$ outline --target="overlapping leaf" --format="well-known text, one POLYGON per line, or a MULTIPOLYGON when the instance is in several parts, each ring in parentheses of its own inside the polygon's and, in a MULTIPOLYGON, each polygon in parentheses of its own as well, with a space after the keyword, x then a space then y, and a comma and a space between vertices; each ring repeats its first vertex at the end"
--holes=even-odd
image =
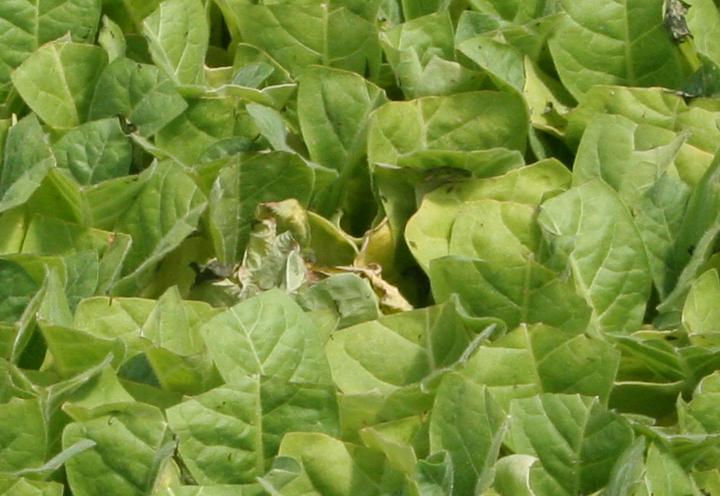
POLYGON ((5 0, 0 7, 0 493, 16 495, 291 496, 307 495, 510 496, 604 495, 627 496, 720 494, 719 341, 720 129, 720 10, 713 0, 528 0, 5 0))

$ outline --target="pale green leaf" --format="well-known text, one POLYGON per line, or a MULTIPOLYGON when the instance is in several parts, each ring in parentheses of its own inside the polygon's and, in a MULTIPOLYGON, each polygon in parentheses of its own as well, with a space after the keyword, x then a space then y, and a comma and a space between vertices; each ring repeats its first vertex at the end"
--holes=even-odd
POLYGON ((98 78, 107 64, 107 54, 103 49, 97 46, 81 44, 64 41, 58 41, 43 46, 31 55, 12 75, 12 81, 20 95, 35 113, 48 125, 58 128, 71 128, 86 121, 98 78))
POLYGON ((313 169, 297 155, 281 152, 276 152, 271 154, 258 155, 248 160, 240 160, 222 170, 213 185, 210 195, 209 213, 211 221, 210 231, 219 259, 225 263, 235 262, 241 258, 250 234, 251 225, 255 218, 255 211, 260 203, 275 202, 292 198, 298 200, 302 206, 307 205, 314 185, 315 177, 313 169))
POLYGON ((457 374, 446 375, 438 389, 432 413, 429 430, 431 452, 445 450, 451 454, 455 477, 452 495, 477 494, 490 486, 494 473, 493 468, 501 446, 508 419, 500 406, 496 404, 486 388, 463 375, 457 374))
POLYGON ((606 404, 612 390, 620 361, 620 354, 608 344, 598 339, 590 338, 582 334, 573 334, 542 325, 529 327, 523 326, 498 339, 490 345, 480 347, 468 361, 463 374, 477 383, 486 386, 493 397, 503 408, 508 409, 512 399, 532 396, 545 393, 579 394, 598 397, 601 403, 606 404))
POLYGON ((720 281, 717 270, 713 269, 703 274, 695 280, 691 287, 684 304, 682 314, 683 324, 692 343, 700 345, 716 345, 720 336, 720 310, 716 303, 720 297, 720 281))
MULTIPOLYGON (((157 149, 168 156, 190 167, 196 165, 205 153, 224 139, 230 138, 235 135, 235 123, 236 117, 235 102, 230 98, 190 99, 184 112, 171 121, 156 133, 154 140, 157 149)), ((158 112, 156 108, 149 107, 147 112, 158 112)))
POLYGON ((119 57, 105 68, 98 81, 90 108, 89 114, 91 119, 99 119, 121 115, 137 128, 138 132, 144 136, 151 136, 183 112, 189 106, 177 92, 172 81, 155 66, 144 64, 138 64, 124 57, 119 57))
POLYGON ((293 2, 285 4, 255 5, 243 2, 234 2, 227 10, 233 17, 228 21, 232 29, 237 29, 244 41, 266 51, 293 74, 297 76, 309 65, 321 64, 364 74, 367 68, 375 72, 380 56, 380 50, 376 40, 377 35, 375 25, 335 2, 293 2))
POLYGON ((194 181, 175 164, 166 162, 153 166, 144 173, 149 177, 132 203, 126 206, 125 211, 116 226, 117 230, 132 235, 133 242, 124 267, 123 279, 119 282, 113 291, 120 292, 128 291, 132 288, 142 287, 144 283, 143 279, 156 264, 174 249, 197 228, 200 216, 207 206, 206 198, 194 181))
POLYGON ((368 117, 371 111, 386 102, 384 91, 356 74, 314 65, 304 72, 298 88, 298 118, 303 137, 311 158, 320 164, 338 171, 340 177, 329 189, 320 193, 320 197, 314 200, 320 212, 329 215, 339 208, 351 219, 359 218, 361 224, 367 221, 372 210, 369 200, 371 193, 365 159, 368 117))
POLYGON ((82 184, 95 184, 105 180, 123 176, 128 174, 132 159, 132 147, 130 142, 123 132, 117 119, 106 119, 86 123, 71 130, 53 145, 53 152, 56 157, 58 167, 69 169, 77 181, 82 184))
POLYGON ((495 147, 524 150, 526 138, 527 110, 520 96, 490 91, 455 94, 447 97, 427 97, 405 102, 390 102, 372 113, 368 133, 368 157, 371 164, 395 164, 404 155, 423 150, 456 150, 469 151, 495 147))
POLYGON ((40 185, 50 169, 55 166, 56 162, 46 136, 35 115, 29 115, 10 128, 5 144, 2 170, 0 170, 0 212, 19 206, 27 201, 40 185), (35 146, 25 146, 30 142, 35 143, 35 146))
MULTIPOLYGON (((550 160, 539 162, 526 167, 515 169, 497 177, 475 179, 437 189, 426 196, 417 212, 408 222, 405 234, 411 251, 422 267, 427 271, 431 260, 451 254, 449 245, 454 223, 464 209, 472 208, 474 202, 513 202, 517 204, 516 208, 526 205, 529 209, 539 204, 544 196, 565 190, 569 187, 572 177, 568 170, 559 161, 550 160)), ((496 207, 500 208, 501 204, 497 203, 496 207)))
POLYGON ((289 433, 283 440, 279 452, 281 456, 294 458, 302 469, 300 475, 282 488, 282 494, 295 495, 315 495, 319 496, 329 494, 363 496, 377 496, 396 493, 403 487, 403 479, 400 473, 389 467, 384 456, 380 453, 341 441, 323 434, 313 433, 289 433))
POLYGON ((13 70, 22 64, 39 46, 68 34, 77 42, 90 42, 94 41, 101 10, 101 0, 7 0, 0 7, 0 30, 3 34, 0 44, 0 109, 3 105, 10 90, 10 76, 13 70))
POLYGON ((563 265, 571 271, 578 292, 593 310, 592 324, 597 330, 607 332, 633 332, 639 328, 642 322, 650 290, 651 276, 643 242, 628 210, 611 188, 599 180, 594 180, 585 183, 544 203, 539 214, 539 221, 558 259, 558 264, 563 265))
POLYGON ((68 424, 63 433, 63 447, 67 448, 80 441, 87 439, 95 442, 95 446, 66 461, 66 467, 69 485, 76 496, 88 496, 100 493, 112 495, 145 495, 153 486, 157 472, 157 459, 166 440, 167 427, 162 414, 156 408, 138 403, 122 411, 112 412, 101 417, 68 424))
POLYGON ((594 120, 586 128, 575 158, 573 169, 573 179, 575 184, 581 184, 593 178, 601 178, 617 191, 621 200, 631 207, 636 206, 640 198, 668 171, 674 171, 673 162, 688 135, 681 133, 677 134, 665 129, 644 124, 638 124, 621 115, 607 115, 594 120))
POLYGON ((681 146, 675 161, 675 165, 681 178, 692 187, 698 183, 712 161, 720 134, 720 129, 716 124, 720 119, 720 113, 705 101, 699 99, 688 103, 681 97, 661 88, 631 88, 619 86, 602 86, 598 85, 589 90, 579 106, 570 113, 566 135, 571 142, 578 143, 583 130, 602 114, 621 115, 638 124, 655 126, 678 133, 689 131, 687 142, 681 146))
POLYGON ((191 85, 204 83, 204 63, 209 41, 209 28, 203 4, 200 0, 169 0, 161 3, 155 11, 143 21, 143 33, 149 41, 149 49, 155 63, 161 69, 177 84, 191 85))
POLYGON ((510 430, 508 440, 515 453, 537 456, 545 470, 533 473, 533 486, 538 494, 551 494, 564 495, 589 494, 601 488, 606 484, 615 461, 633 441, 633 430, 623 418, 602 408, 597 399, 575 395, 555 395, 546 394, 530 398, 514 400, 510 407, 510 430))
POLYGON ((280 442, 286 432, 323 432, 332 435, 338 431, 336 406, 333 391, 327 387, 302 384, 292 384, 273 380, 248 377, 231 386, 224 386, 187 400, 167 411, 169 426, 179 437, 179 451, 194 478, 201 484, 236 484, 253 482, 257 476, 264 475, 272 459, 277 453, 280 442))
POLYGON ((693 41, 699 52, 704 54, 711 59, 716 64, 720 64, 720 41, 717 39, 720 34, 720 12, 718 12, 717 6, 710 0, 693 0, 687 12, 686 21, 692 35, 693 41))
POLYGON ((656 496, 700 496, 700 492, 697 488, 694 483, 677 461, 669 454, 662 451, 653 443, 648 450, 646 465, 646 484, 651 495, 656 496))
POLYGON ((294 382, 327 383, 330 377, 326 359, 322 351, 322 341, 312 321, 291 298, 279 290, 271 290, 240 303, 213 318, 203 328, 206 345, 220 373, 228 384, 242 384, 249 375, 265 375, 294 382))
POLYGON ((483 321, 475 322, 465 320, 456 307, 457 302, 450 302, 443 305, 386 316, 377 320, 356 325, 334 333, 326 345, 326 352, 335 383, 343 393, 361 393, 376 390, 384 394, 389 394, 400 390, 404 387, 419 383, 433 373, 451 366, 461 359, 464 351, 484 328, 474 328, 475 324, 482 327, 483 321))
POLYGON ((483 79, 483 75, 468 69, 455 60, 452 19, 448 13, 444 12, 415 18, 381 32, 380 39, 385 54, 395 73, 399 85, 407 98, 416 98, 422 96, 445 95, 478 89, 483 79))
POLYGON ((45 421, 43 417, 40 402, 36 399, 25 399, 13 398, 8 403, 0 404, 0 464, 0 473, 10 473, 20 471, 25 468, 40 466, 45 462, 47 453, 47 435, 45 421))
POLYGON ((591 0, 562 0, 562 6, 566 16, 548 43, 560 78, 576 99, 581 100, 593 85, 610 84, 633 86, 663 86, 676 89, 687 74, 680 52, 665 29, 663 21, 663 0, 625 0, 609 3, 598 3, 591 0))
POLYGON ((5 494, 11 494, 14 496, 63 496, 64 486, 56 482, 49 482, 39 481, 23 478, 7 478, 0 475, 0 490, 5 494))

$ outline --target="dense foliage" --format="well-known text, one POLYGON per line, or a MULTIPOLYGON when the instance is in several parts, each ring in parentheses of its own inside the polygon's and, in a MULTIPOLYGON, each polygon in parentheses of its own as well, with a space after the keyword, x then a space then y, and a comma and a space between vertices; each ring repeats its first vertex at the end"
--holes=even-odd
POLYGON ((0 5, 0 491, 15 496, 224 496, 229 495, 416 496, 671 496, 720 495, 720 160, 720 12, 714 0, 1 0, 0 5))

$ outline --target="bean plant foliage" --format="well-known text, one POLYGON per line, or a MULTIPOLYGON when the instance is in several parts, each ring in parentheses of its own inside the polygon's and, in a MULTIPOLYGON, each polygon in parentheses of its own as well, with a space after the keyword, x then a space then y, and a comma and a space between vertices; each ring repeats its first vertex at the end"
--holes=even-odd
POLYGON ((5 0, 0 3, 0 492, 11 495, 306 496, 679 496, 720 495, 720 154, 720 9, 712 0, 5 0))

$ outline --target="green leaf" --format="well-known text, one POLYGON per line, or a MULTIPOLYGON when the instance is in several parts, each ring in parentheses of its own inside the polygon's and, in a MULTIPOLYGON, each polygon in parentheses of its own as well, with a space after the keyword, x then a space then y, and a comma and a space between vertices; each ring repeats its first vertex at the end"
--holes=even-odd
POLYGON ((562 6, 566 17, 549 41, 550 49, 561 80, 576 99, 581 101, 592 85, 611 84, 633 86, 661 86, 676 88, 681 84, 687 74, 679 50, 665 30, 663 22, 663 0, 620 1, 611 5, 602 5, 586 0, 578 1, 562 0, 562 6))
POLYGON ((720 334, 720 314, 714 302, 720 297, 720 279, 717 270, 713 269, 705 273, 696 279, 691 287, 684 304, 682 314, 683 325, 687 331, 691 342, 698 345, 713 345, 718 342, 718 334, 720 334))
POLYGON ((710 494, 714 491, 717 492, 720 486, 720 473, 716 470, 710 470, 708 471, 695 471, 692 475, 693 479, 700 490, 710 494))
POLYGON ((511 88, 518 91, 522 91, 525 84, 525 71, 522 53, 513 47, 485 36, 479 36, 464 41, 458 45, 457 49, 461 53, 487 74, 499 88, 511 88))
POLYGON ((698 496, 701 494, 698 490, 693 482, 675 459, 669 454, 663 452, 654 444, 649 447, 647 456, 646 467, 646 483, 651 494, 658 496, 698 496))
POLYGON ((372 211, 370 184, 365 162, 368 115, 387 100, 383 91, 357 74, 313 65, 303 73, 298 90, 298 117, 303 137, 311 159, 326 167, 338 170, 339 177, 329 190, 321 192, 314 202, 321 213, 331 215, 338 207, 348 216, 353 227, 365 227, 372 211))
MULTIPOLYGON (((720 428, 720 420, 717 415, 716 410, 717 403, 720 398, 720 374, 715 372, 702 379, 695 390, 691 401, 686 404, 682 401, 678 401, 678 426, 681 432, 697 436, 710 435, 717 433, 720 428)), ((720 459, 720 449, 714 447, 705 451, 698 464, 700 468, 713 469, 720 459)))
POLYGON ((182 113, 188 106, 184 99, 178 94, 171 79, 166 76, 155 66, 135 63, 129 59, 120 57, 107 66, 101 75, 96 86, 89 113, 91 119, 107 118, 121 115, 136 127, 140 134, 147 137, 154 134, 182 113))
POLYGON ((423 460, 419 461, 416 467, 415 476, 418 492, 424 496, 439 496, 448 494, 452 491, 453 483, 453 472, 454 468, 449 454, 445 451, 441 451, 430 456, 423 460))
POLYGON ((95 290, 99 293, 105 293, 118 277, 122 264, 129 249, 131 240, 128 235, 87 228, 79 225, 52 218, 37 215, 33 216, 26 230, 21 252, 40 255, 62 256, 66 257, 66 264, 72 265, 72 256, 75 251, 82 253, 96 252, 98 260, 98 272, 95 290))
POLYGON ((469 151, 497 147, 502 147, 523 151, 525 146, 527 123, 527 111, 521 98, 513 94, 485 91, 458 94, 446 97, 427 97, 405 102, 392 102, 384 105, 372 114, 368 132, 368 158, 371 164, 395 164, 404 155, 423 150, 456 150, 469 151))
POLYGON ((364 444, 369 448, 381 451, 385 454, 393 468, 409 474, 414 472, 417 461, 416 451, 424 452, 427 444, 426 435, 427 422, 420 416, 411 416, 406 418, 366 427, 360 431, 360 436, 364 444))
POLYGON ((245 249, 257 206, 262 203, 279 201, 294 198, 303 206, 307 205, 314 186, 315 176, 313 169, 297 155, 280 152, 269 154, 259 155, 247 160, 241 160, 221 170, 210 193, 209 210, 211 235, 219 258, 223 263, 231 263, 240 259, 245 249))
POLYGON ((333 391, 327 387, 246 377, 232 386, 223 386, 183 402, 167 411, 169 426, 179 437, 179 452, 196 481, 201 484, 235 484, 251 482, 264 473, 277 452, 282 438, 288 432, 322 432, 332 435, 337 433, 337 409, 333 391))
POLYGON ((106 119, 87 123, 73 129, 66 134, 53 145, 53 152, 56 157, 58 167, 69 169, 77 181, 82 184, 95 184, 105 180, 123 176, 128 174, 132 158, 132 147, 130 142, 126 137, 117 119, 106 119))
POLYGON ((63 485, 56 482, 48 482, 36 481, 23 478, 7 478, 0 475, 0 490, 7 494, 11 494, 19 496, 62 496, 63 492, 63 485))
POLYGON ((494 401, 486 388, 459 374, 450 374, 444 377, 437 393, 430 423, 430 448, 432 452, 447 450, 452 460, 455 477, 452 494, 478 494, 490 486, 494 473, 493 468, 500 449, 505 431, 507 419, 502 409, 494 401))
POLYGON ((477 383, 486 386, 492 396, 503 408, 508 409, 513 399, 528 397, 544 393, 578 394, 597 397, 601 404, 607 404, 615 379, 620 361, 620 353, 603 341, 541 325, 529 327, 523 326, 498 339, 490 345, 480 347, 468 361, 462 373, 477 383))
POLYGON ((533 484, 539 494, 590 494, 606 485, 614 462, 633 441, 633 430, 619 415, 605 410, 596 399, 574 395, 557 395, 545 394, 536 397, 514 400, 510 407, 510 427, 508 441, 516 453, 536 456, 542 464, 544 471, 532 473, 533 484))
POLYGON ((539 462, 536 457, 528 455, 509 455, 499 459, 495 467, 495 479, 493 487, 503 496, 536 496, 531 481, 531 474, 534 466, 539 462))
POLYGON ((148 39, 150 53, 156 65, 177 84, 191 85, 204 83, 204 63, 209 41, 209 28, 203 4, 200 0, 169 0, 161 3, 155 11, 143 21, 143 33, 148 39))
POLYGON ((573 178, 575 184, 581 184, 593 178, 601 178, 617 191, 621 200, 631 207, 637 205, 638 200, 671 168, 675 158, 686 138, 684 134, 677 135, 671 131, 643 124, 638 124, 621 115, 607 115, 594 120, 585 130, 573 165, 573 178))
POLYGON ((658 309, 668 321, 674 322, 681 310, 683 302, 689 290, 693 280, 699 276, 704 266, 712 254, 714 244, 720 230, 720 197, 717 190, 717 184, 720 179, 720 155, 717 155, 690 196, 676 240, 669 258, 671 279, 675 284, 669 295, 658 305, 658 309))
POLYGON ((606 492, 608 496, 631 496, 635 494, 642 481, 644 466, 644 462, 645 442, 644 438, 638 438, 618 459, 610 475, 610 478, 606 492))
POLYGON ((494 263, 468 257, 452 255, 431 260, 429 274, 435 301, 445 302, 455 294, 478 316, 501 318, 510 326, 526 323, 544 323, 574 332, 583 330, 587 327, 590 312, 584 301, 573 291, 573 287, 568 281, 559 279, 557 273, 540 264, 531 256, 520 265, 508 265, 505 279, 497 276, 498 268, 494 263))
POLYGON ((95 39, 102 3, 98 0, 22 0, 11 0, 0 6, 0 29, 4 34, 0 46, 0 108, 2 108, 10 91, 10 78, 12 71, 22 64, 39 46, 63 36, 69 33, 74 42, 91 42, 95 39))
POLYGON ((651 282, 650 271, 642 240, 630 214, 615 192, 603 182, 595 180, 585 183, 544 203, 538 219, 561 265, 567 267, 571 271, 578 292, 593 310, 592 324, 599 332, 632 332, 638 329, 642 323, 651 282))
POLYGON ((694 44, 698 51, 713 60, 716 64, 720 63, 720 44, 713 33, 717 33, 720 28, 720 15, 715 4, 707 0, 694 0, 687 12, 686 21, 692 35, 694 44))
POLYGON ((58 366, 73 367, 92 359, 93 354, 103 349, 114 354, 117 363, 122 363, 141 352, 140 358, 160 386, 167 391, 194 394, 209 390, 221 381, 210 359, 199 331, 202 326, 218 312, 202 302, 180 301, 178 291, 173 288, 164 294, 158 302, 133 298, 95 298, 83 300, 78 307, 75 318, 75 330, 42 327, 49 347, 58 361, 58 366))
POLYGON ((137 33, 141 31, 142 27, 142 20, 149 15, 150 15, 160 2, 160 0, 103 0, 103 9, 109 17, 123 29, 126 33, 137 33))
POLYGON ((206 151, 221 140, 232 137, 235 132, 235 121, 236 117, 235 102, 228 98, 190 99, 187 109, 155 134, 155 145, 173 159, 189 166, 197 163, 206 151))
POLYGON ((525 78, 523 93, 529 108, 531 121, 534 129, 541 130, 556 136, 563 136, 567 122, 566 114, 569 110, 568 103, 571 99, 564 87, 545 73, 529 58, 524 57, 524 72, 525 78))
POLYGON ((156 264, 196 229, 200 217, 207 205, 205 197, 193 180, 174 164, 169 162, 163 162, 152 167, 145 172, 148 177, 140 192, 126 208, 115 228, 132 236, 133 242, 125 264, 123 277, 114 288, 115 293, 121 293, 144 286, 144 279, 156 264))
MULTIPOLYGON (((545 195, 549 196, 569 188, 572 177, 568 170, 559 161, 547 160, 525 167, 515 169, 496 177, 474 179, 436 189, 424 197, 417 212, 408 222, 405 233, 410 249, 422 268, 428 270, 431 260, 447 255, 454 254, 450 250, 450 242, 455 220, 459 218, 464 210, 475 210, 482 215, 482 209, 474 206, 477 201, 498 209, 507 208, 502 205, 513 203, 509 208, 521 209, 525 205, 529 209, 538 206, 545 195)), ((523 238, 531 237, 523 233, 523 238)))
POLYGON ((307 310, 316 313, 329 314, 335 323, 333 328, 340 329, 368 321, 375 320, 380 317, 379 302, 369 282, 355 274, 346 273, 344 274, 337 274, 316 283, 298 294, 298 303, 307 310))
POLYGON ((255 103, 247 103, 246 109, 251 118, 252 118, 260 133, 268 142, 274 150, 288 152, 292 153, 293 151, 287 143, 287 128, 282 116, 278 111, 269 107, 255 103))
POLYGON ((689 131, 687 142, 681 146, 675 164, 681 178, 691 186, 697 185, 712 161, 720 134, 720 130, 715 126, 718 116, 716 109, 700 100, 687 103, 679 96, 659 88, 627 88, 619 86, 594 86, 587 94, 579 106, 570 113, 566 135, 571 142, 578 143, 585 127, 603 114, 622 115, 636 123, 654 126, 678 133, 689 131))
POLYGON ((0 259, 0 277, 5 283, 0 291, 0 322, 12 324, 17 320, 19 320, 29 303, 40 288, 40 286, 30 274, 19 264, 10 260, 0 259))
POLYGON ((360 496, 379 496, 383 494, 391 494, 401 490, 403 483, 402 476, 390 468, 382 454, 371 450, 343 442, 323 434, 309 433, 289 433, 283 440, 279 452, 281 456, 294 458, 300 466, 301 474, 282 488, 282 494, 292 495, 309 494, 313 495, 336 494, 350 494, 360 496))
POLYGON ((43 46, 26 59, 12 74, 12 81, 22 98, 45 123, 56 128, 69 128, 79 125, 87 120, 96 83, 107 63, 107 53, 100 47, 63 41, 58 41, 43 46))
POLYGON ((645 245, 647 255, 656 289, 660 298, 664 300, 669 294, 674 277, 674 273, 672 260, 676 242, 679 238, 683 223, 683 219, 690 194, 689 189, 683 182, 666 174, 660 178, 653 187, 642 196, 635 211, 635 222, 645 245))
POLYGON ((483 76, 462 66, 455 59, 452 21, 448 13, 444 12, 415 18, 381 32, 380 39, 385 54, 396 76, 399 85, 407 98, 416 98, 421 96, 444 95, 479 89, 483 76))
POLYGON ((53 217, 73 223, 87 224, 91 222, 87 204, 83 196, 83 191, 81 187, 73 177, 69 170, 57 167, 51 167, 37 189, 33 193, 25 205, 25 209, 30 212, 47 217, 53 217))
POLYGON ((74 327, 79 329, 86 330, 99 337, 112 338, 139 332, 157 304, 152 300, 136 298, 122 298, 92 297, 84 300, 79 304, 74 316, 74 327))
POLYGON ((234 74, 232 82, 237 85, 250 88, 259 88, 266 80, 270 76, 275 72, 275 67, 269 63, 260 61, 258 62, 252 62, 243 66, 236 72, 234 74))
POLYGON ((411 19, 431 14, 434 12, 441 12, 449 8, 453 2, 446 0, 433 0, 426 2, 415 2, 411 0, 402 0, 401 3, 405 19, 411 19))
POLYGON ((26 202, 40 185, 48 172, 56 163, 46 136, 35 115, 29 115, 10 128, 5 144, 2 170, 0 172, 0 212, 19 206, 26 202), (31 147, 25 145, 30 142, 37 144, 31 147))
POLYGON ((396 392, 407 386, 419 383, 432 374, 452 366, 462 357, 464 351, 489 322, 480 320, 474 322, 465 319, 456 306, 456 301, 442 305, 386 316, 374 321, 363 323, 333 333, 325 348, 335 384, 345 393, 361 393, 376 390, 384 394, 396 392))
POLYGON ((155 307, 147 317, 142 326, 141 335, 150 340, 156 345, 178 354, 187 356, 202 352, 204 348, 203 339, 198 329, 208 320, 218 313, 208 305, 198 302, 184 302, 177 288, 173 287, 167 290, 158 300, 155 307))
POLYGON ((236 305, 210 320, 203 329, 206 345, 222 377, 230 385, 243 384, 247 376, 261 374, 289 381, 325 384, 329 382, 329 372, 322 348, 321 336, 317 333, 312 321, 292 299, 279 290, 270 290, 236 305))
POLYGON ((27 399, 13 398, 8 403, 0 404, 0 450, 0 473, 10 473, 20 471, 25 468, 40 466, 45 462, 47 451, 47 438, 46 427, 39 401, 35 399, 27 399))
POLYGON ((61 377, 70 377, 102 362, 111 352, 118 362, 125 360, 126 348, 119 340, 102 339, 90 333, 64 326, 50 323, 41 323, 40 328, 49 352, 53 358, 53 363, 61 377))
POLYGON ((59 270, 49 269, 46 273, 44 284, 44 292, 42 301, 36 313, 38 320, 61 325, 71 325, 73 318, 66 296, 66 288, 63 279, 67 279, 67 272, 62 277, 59 270))
POLYGON ((515 150, 510 150, 503 148, 490 148, 485 150, 465 151, 439 150, 424 150, 405 155, 398 159, 398 166, 405 168, 429 172, 428 180, 434 179, 431 174, 435 173, 441 178, 443 172, 453 173, 452 169, 460 169, 468 172, 475 178, 487 178, 501 175, 513 169, 522 167, 525 163, 522 154, 515 150))
POLYGON ((88 440, 81 440, 59 453, 42 466, 34 468, 29 468, 21 470, 15 473, 16 476, 20 476, 32 474, 45 474, 49 475, 58 469, 69 459, 86 450, 95 446, 95 442, 88 440))
POLYGON ((573 169, 574 183, 580 184, 593 178, 601 178, 617 191, 620 198, 630 209, 644 243, 657 292, 664 298, 669 290, 669 276, 672 251, 681 226, 683 212, 688 195, 687 186, 677 178, 673 162, 688 136, 683 132, 677 134, 661 128, 644 124, 638 124, 620 115, 606 115, 595 120, 587 127, 580 144, 573 169))
POLYGON ((570 285, 558 277, 556 272, 544 265, 541 234, 536 222, 536 209, 543 197, 566 188, 570 179, 568 170, 557 161, 548 160, 492 178, 472 180, 438 188, 426 196, 418 212, 408 223, 406 233, 409 246, 421 266, 429 273, 436 301, 444 301, 456 292, 477 315, 499 317, 512 327, 522 323, 541 322, 571 330, 585 329, 588 315, 587 309, 570 285), (545 301, 565 302, 550 306, 545 301))
POLYGON ((158 469, 158 462, 172 453, 165 450, 167 428, 162 413, 154 407, 137 403, 119 411, 115 411, 99 417, 69 424, 63 432, 63 445, 65 449, 85 439, 95 442, 94 447, 79 454, 65 462, 69 485, 75 495, 81 496, 97 494, 98 492, 133 495, 147 494, 153 486, 158 469))
POLYGON ((102 21, 102 27, 98 35, 98 42, 108 53, 109 62, 113 62, 117 58, 125 56, 127 48, 127 44, 125 36, 121 28, 109 18, 107 16, 103 16, 102 21))
POLYGON ((324 65, 365 74, 367 68, 374 72, 379 63, 380 51, 376 39, 377 35, 375 25, 335 2, 326 3, 312 2, 294 2, 283 4, 255 5, 243 2, 235 2, 227 9, 233 18, 227 19, 232 29, 237 29, 244 41, 266 51, 294 75, 299 75, 307 66, 320 63, 324 65))
POLYGON ((199 486, 195 485, 181 486, 174 485, 166 488, 162 491, 155 493, 159 496, 261 496, 266 494, 259 484, 247 484, 245 485, 207 485, 199 486))

